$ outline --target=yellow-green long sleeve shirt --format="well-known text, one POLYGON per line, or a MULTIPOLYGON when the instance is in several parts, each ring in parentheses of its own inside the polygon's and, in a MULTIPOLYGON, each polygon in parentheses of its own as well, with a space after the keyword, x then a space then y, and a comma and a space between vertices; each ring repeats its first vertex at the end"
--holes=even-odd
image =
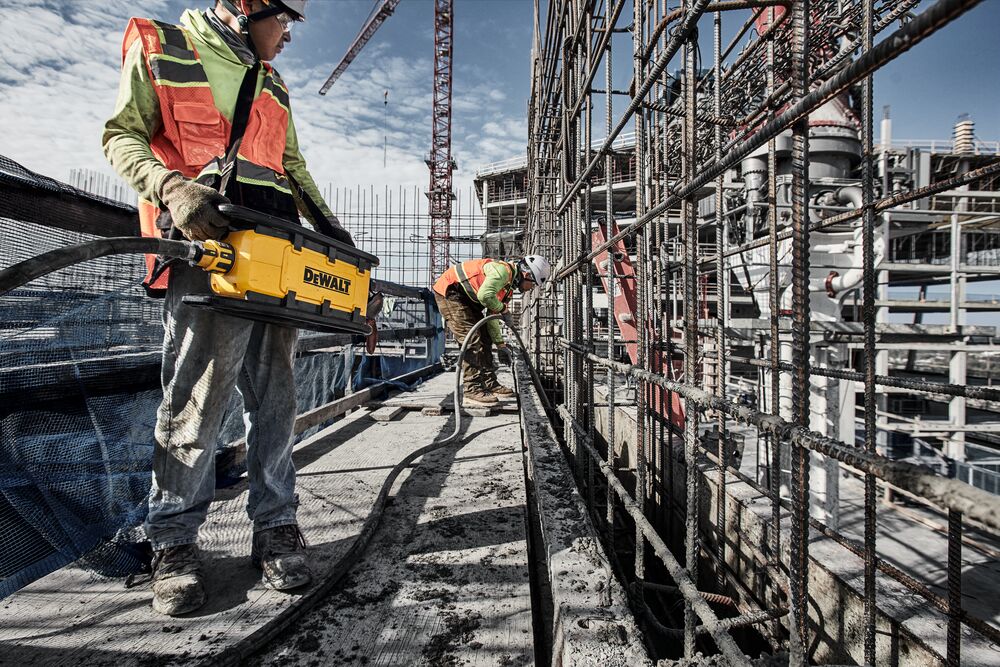
MULTIPOLYGON (((506 308, 506 304, 497 297, 498 293, 506 289, 509 293, 512 289, 513 275, 507 264, 503 262, 494 261, 486 264, 483 269, 484 280, 477 292, 477 300, 492 314, 502 313, 506 308)), ((503 343, 502 329, 498 320, 491 320, 485 325, 493 343, 503 343)))
MULTIPOLYGON (((158 204, 155 194, 170 171, 153 153, 150 146, 162 123, 159 101, 144 60, 141 45, 138 40, 129 49, 124 59, 115 111, 105 126, 102 142, 105 154, 114 168, 137 192, 141 198, 158 204)), ((246 72, 251 67, 239 59, 201 13, 188 9, 181 18, 181 23, 186 29, 198 53, 210 85, 216 107, 231 122, 234 114, 238 92, 246 72)), ((300 150, 291 112, 289 112, 283 163, 285 171, 313 199, 327 217, 333 216, 308 170, 300 150)), ((264 72, 261 68, 255 93, 259 95, 264 81, 264 72)), ((312 222, 312 217, 296 197, 300 212, 312 222)))

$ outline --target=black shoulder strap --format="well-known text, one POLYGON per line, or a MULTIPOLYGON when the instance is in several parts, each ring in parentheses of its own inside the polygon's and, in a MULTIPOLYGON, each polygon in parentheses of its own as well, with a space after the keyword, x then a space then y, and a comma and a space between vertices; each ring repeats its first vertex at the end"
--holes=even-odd
POLYGON ((234 167, 240 144, 248 124, 250 112, 255 96, 257 80, 261 65, 259 61, 247 70, 238 92, 231 125, 231 130, 222 169, 222 176, 218 190, 225 195, 229 180, 234 172, 234 167))
POLYGON ((247 70, 238 93, 232 121, 229 143, 227 147, 227 155, 242 138, 248 124, 250 111, 254 101, 258 76, 261 66, 259 61, 247 70))
POLYGON ((308 210, 318 228, 318 231, 327 236, 336 237, 337 235, 328 219, 319 206, 307 192, 299 185, 290 172, 286 171, 285 175, 291 185, 296 193, 308 210))

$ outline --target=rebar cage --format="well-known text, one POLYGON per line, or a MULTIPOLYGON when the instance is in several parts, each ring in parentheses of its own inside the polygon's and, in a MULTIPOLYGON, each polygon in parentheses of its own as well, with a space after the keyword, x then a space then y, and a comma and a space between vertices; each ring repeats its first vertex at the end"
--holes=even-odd
POLYGON ((792 664, 843 662, 899 665, 901 642, 952 665, 996 660, 997 610, 962 595, 963 565, 974 587, 974 569, 994 560, 1000 505, 989 466, 976 468, 987 482, 971 486, 969 447, 995 453, 1000 393, 988 384, 997 343, 995 328, 970 324, 967 313, 999 309, 969 295, 968 282, 997 278, 999 147, 976 140, 970 126, 956 125, 954 141, 933 146, 892 143, 884 121, 879 145, 874 142, 873 73, 977 5, 977 0, 939 0, 914 15, 917 0, 681 0, 552 0, 536 4, 527 162, 496 165, 479 174, 489 200, 527 198, 526 244, 557 266, 550 288, 527 296, 522 322, 535 367, 564 427, 562 435, 584 495, 640 611, 654 655, 669 658, 719 650, 730 664, 744 664, 763 649, 788 650, 792 664), (901 521, 927 545, 923 558, 946 568, 945 582, 909 563, 891 533, 901 521), (940 618, 941 633, 908 629, 899 608, 917 609, 940 618), (845 583, 839 620, 825 606, 821 574, 845 583), (918 313, 937 309, 948 322, 924 324, 918 313), (928 298, 937 283, 949 290, 943 299, 928 298), (965 417, 974 403, 982 423, 965 417))

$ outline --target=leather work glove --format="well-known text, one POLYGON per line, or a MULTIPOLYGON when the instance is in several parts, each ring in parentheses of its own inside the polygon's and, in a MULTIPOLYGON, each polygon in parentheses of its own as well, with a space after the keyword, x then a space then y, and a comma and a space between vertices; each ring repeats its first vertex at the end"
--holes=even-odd
POLYGON ((331 237, 340 242, 353 247, 357 247, 350 234, 342 225, 338 218, 334 215, 326 219, 331 227, 331 237))
POLYGON ((174 226, 188 239, 201 241, 221 238, 229 231, 229 221, 218 209, 219 205, 230 203, 228 199, 212 188, 200 184, 186 178, 179 172, 174 171, 163 181, 157 198, 169 209, 174 226))
POLYGON ((498 361, 505 366, 510 366, 513 361, 510 350, 506 343, 498 343, 496 345, 498 361))
POLYGON ((512 315, 509 310, 504 310, 501 318, 504 323, 512 332, 516 331, 516 327, 514 319, 512 315))

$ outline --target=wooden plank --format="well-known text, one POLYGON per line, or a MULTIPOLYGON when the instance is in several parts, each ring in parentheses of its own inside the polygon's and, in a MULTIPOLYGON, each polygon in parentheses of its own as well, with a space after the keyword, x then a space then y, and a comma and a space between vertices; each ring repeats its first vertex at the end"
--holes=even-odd
MULTIPOLYGON (((487 407, 463 407, 461 411, 462 415, 468 417, 489 417, 500 413, 493 408, 487 407)), ((425 416, 441 416, 450 414, 454 411, 453 406, 433 405, 421 407, 420 410, 421 414, 425 416)), ((405 409, 401 407, 398 409, 405 409)))
MULTIPOLYGON (((366 403, 390 387, 389 382, 380 382, 348 396, 323 405, 300 415, 296 418, 294 430, 298 433, 342 415, 366 403)), ((440 364, 435 364, 395 378, 392 380, 409 384, 428 375, 438 372, 441 368, 440 364)))
MULTIPOLYGON (((75 567, 64 567, 0 602, 0 665, 56 664, 99 665, 187 664, 193 661, 211 661, 220 651, 261 630, 298 597, 264 589, 248 559, 252 530, 245 513, 248 490, 246 481, 218 492, 200 536, 209 598, 206 607, 184 618, 166 618, 151 611, 149 585, 126 589, 121 579, 109 579, 75 567)), ((523 489, 501 490, 504 518, 486 510, 494 497, 482 495, 480 508, 462 500, 498 487, 496 482, 471 477, 477 470, 463 468, 465 457, 474 455, 470 465, 501 465, 503 474, 515 481, 524 478, 517 443, 517 419, 493 416, 485 424, 469 423, 469 450, 457 448, 426 457, 437 462, 422 486, 412 486, 404 473, 400 495, 387 510, 386 522, 401 521, 411 530, 401 540, 399 531, 379 540, 413 550, 413 559, 399 558, 399 571, 371 583, 383 586, 395 581, 424 601, 403 597, 399 604, 430 606, 420 612, 419 633, 408 635, 414 655, 423 655, 419 641, 439 652, 477 653, 476 644, 530 656, 530 611, 523 526, 512 528, 523 489), (453 550, 496 539, 502 528, 505 542, 482 553, 491 564, 504 559, 508 580, 496 590, 507 608, 470 609, 468 631, 454 632, 464 621, 428 597, 447 584, 449 600, 482 599, 493 582, 490 568, 483 569, 466 584, 437 577, 453 550), (478 508, 470 519, 481 520, 482 534, 472 532, 464 514, 478 508), (447 505, 462 520, 440 512, 438 495, 449 498, 447 505), (404 508, 423 512, 418 522, 409 514, 396 516, 404 508), (446 552, 432 556, 435 545, 446 552), (442 537, 454 538, 448 547, 442 537)), ((451 425, 409 412, 401 420, 377 423, 361 410, 297 446, 294 459, 298 470, 299 520, 308 541, 311 566, 318 577, 352 544, 389 469, 403 456, 451 430, 451 425)), ((348 642, 379 638, 373 628, 363 637, 348 628, 348 642)), ((464 572, 460 562, 448 566, 456 573, 464 572)), ((392 552, 383 544, 368 552, 392 552)), ((364 575, 355 575, 353 587, 366 580, 364 575)), ((405 628, 410 619, 387 624, 405 628)), ((307 647, 301 652, 314 661, 307 647)))
MULTIPOLYGON (((446 403, 424 403, 413 401, 404 402, 391 399, 383 402, 382 405, 413 411, 419 411, 428 416, 437 416, 450 414, 454 411, 453 400, 449 397, 446 403)), ((500 403, 489 407, 479 406, 463 406, 463 414, 474 416, 487 416, 495 414, 518 414, 518 407, 516 403, 500 403)))
POLYGON ((401 414, 407 411, 400 407, 395 407, 389 406, 387 407, 382 407, 370 413, 370 417, 374 420, 380 422, 387 422, 392 421, 401 414))

